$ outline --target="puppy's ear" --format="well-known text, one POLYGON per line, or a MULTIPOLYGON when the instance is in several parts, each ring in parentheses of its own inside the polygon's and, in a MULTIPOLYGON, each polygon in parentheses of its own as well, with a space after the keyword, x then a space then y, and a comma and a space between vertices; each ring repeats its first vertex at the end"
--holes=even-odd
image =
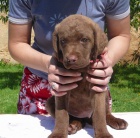
POLYGON ((94 40, 94 44, 92 53, 93 55, 92 54, 93 60, 97 59, 97 55, 98 57, 101 53, 102 55, 102 53, 104 49, 107 45, 108 44, 108 40, 106 35, 103 31, 99 26, 98 24, 94 23, 93 24, 93 30, 94 40))
POLYGON ((62 53, 60 49, 59 40, 59 36, 58 32, 60 24, 57 24, 55 27, 53 34, 52 40, 53 44, 53 47, 55 55, 59 62, 62 58, 62 53))

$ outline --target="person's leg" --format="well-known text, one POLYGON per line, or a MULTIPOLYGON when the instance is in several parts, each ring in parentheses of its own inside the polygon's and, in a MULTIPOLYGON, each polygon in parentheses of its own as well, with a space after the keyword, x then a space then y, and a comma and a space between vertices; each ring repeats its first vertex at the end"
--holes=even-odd
POLYGON ((19 96, 18 105, 18 113, 21 114, 47 114, 47 112, 45 108, 45 104, 47 99, 52 96, 50 92, 50 86, 48 82, 48 80, 43 79, 39 77, 34 74, 33 74, 26 68, 25 67, 21 85, 19 96))

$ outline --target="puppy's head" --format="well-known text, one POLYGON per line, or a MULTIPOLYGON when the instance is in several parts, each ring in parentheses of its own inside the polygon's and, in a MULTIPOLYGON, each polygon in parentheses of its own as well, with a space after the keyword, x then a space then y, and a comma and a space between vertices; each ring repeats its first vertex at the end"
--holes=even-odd
POLYGON ((58 60, 62 62, 66 69, 78 69, 86 67, 90 62, 90 60, 94 60, 96 59, 98 55, 100 55, 107 44, 107 40, 106 36, 103 31, 99 28, 99 26, 90 19, 89 18, 82 15, 71 15, 63 20, 62 22, 57 25, 56 26, 53 35, 53 46, 56 56, 58 59, 58 60))

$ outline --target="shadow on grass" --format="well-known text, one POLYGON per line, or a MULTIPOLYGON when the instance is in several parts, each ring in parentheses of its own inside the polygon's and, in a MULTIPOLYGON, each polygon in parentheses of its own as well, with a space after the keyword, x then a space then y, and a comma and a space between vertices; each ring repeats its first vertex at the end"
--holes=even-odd
POLYGON ((7 88, 7 87, 11 89, 15 89, 15 88, 19 87, 21 81, 22 75, 22 71, 18 71, 20 72, 0 72, 0 77, 1 75, 0 80, 0 89, 2 89, 7 88))
MULTIPOLYGON (((126 66, 120 65, 116 65, 114 68, 114 73, 110 82, 112 84, 115 86, 119 87, 120 88, 124 88, 128 87, 129 88, 133 88, 135 92, 140 92, 140 66, 132 65, 124 65, 126 66)), ((22 69, 20 66, 20 70, 17 66, 16 71, 9 71, 11 70, 4 71, 6 70, 0 71, 0 89, 3 89, 7 87, 11 89, 17 88, 20 84, 22 76, 22 69)))
POLYGON ((126 87, 135 89, 138 92, 140 92, 140 66, 136 65, 116 65, 114 68, 114 73, 110 82, 112 84, 117 86, 121 88, 126 88, 126 87))

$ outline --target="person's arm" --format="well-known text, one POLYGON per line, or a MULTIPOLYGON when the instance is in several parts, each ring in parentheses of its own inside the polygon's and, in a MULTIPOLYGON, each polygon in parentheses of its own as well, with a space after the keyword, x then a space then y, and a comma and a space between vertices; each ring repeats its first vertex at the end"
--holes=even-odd
POLYGON ((125 55, 128 50, 130 43, 130 16, 128 16, 125 18, 120 20, 116 20, 108 18, 107 19, 107 27, 109 40, 108 47, 108 55, 110 58, 112 62, 112 66, 113 66, 125 55))
POLYGON ((55 90, 53 89, 51 89, 51 93, 54 95, 60 96, 66 94, 66 91, 70 90, 77 87, 78 85, 77 86, 76 82, 82 79, 81 74, 82 73, 67 70, 62 68, 57 67, 55 62, 55 58, 52 56, 48 56, 50 55, 43 54, 35 50, 30 46, 31 34, 32 24, 19 25, 11 23, 9 23, 9 51, 12 57, 20 63, 26 66, 39 70, 46 72, 48 72, 48 80, 50 84, 51 85, 55 86, 55 90), (69 76, 70 77, 65 77, 65 76, 69 76))
POLYGON ((116 20, 108 18, 107 19, 107 26, 108 30, 109 42, 107 47, 108 49, 106 53, 104 55, 102 60, 91 65, 91 69, 87 72, 91 75, 87 76, 87 80, 92 83, 95 84, 92 89, 97 91, 100 92, 101 92, 107 89, 107 85, 109 82, 113 72, 113 66, 124 56, 128 49, 130 44, 130 16, 128 16, 125 18, 120 20, 116 20))
POLYGON ((48 72, 48 64, 50 61, 51 56, 43 54, 33 49, 30 45, 31 37, 32 23, 24 24, 25 25, 14 24, 10 22, 9 23, 9 39, 8 45, 9 51, 11 55, 15 60, 24 65, 32 68, 46 72, 48 72))

